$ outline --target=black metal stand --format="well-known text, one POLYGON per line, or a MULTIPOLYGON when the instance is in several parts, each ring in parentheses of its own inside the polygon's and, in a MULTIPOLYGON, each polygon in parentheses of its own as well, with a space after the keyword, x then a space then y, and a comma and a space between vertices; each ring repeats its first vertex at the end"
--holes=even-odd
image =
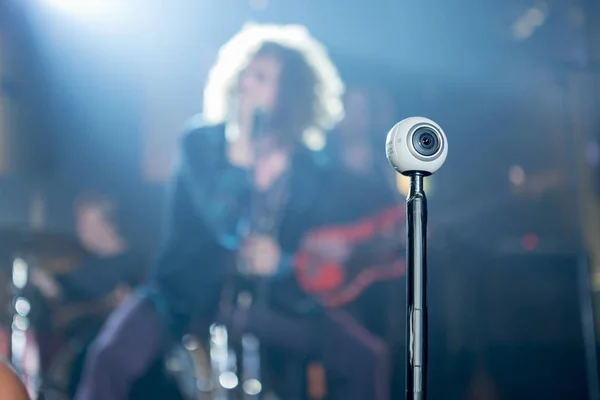
POLYGON ((427 282, 426 275, 426 236, 427 214, 427 202, 423 187, 423 181, 424 173, 415 172, 410 174, 410 187, 406 202, 407 232, 407 254, 406 258, 407 268, 407 306, 406 385, 406 400, 426 400, 427 349, 427 322, 426 289, 427 282))

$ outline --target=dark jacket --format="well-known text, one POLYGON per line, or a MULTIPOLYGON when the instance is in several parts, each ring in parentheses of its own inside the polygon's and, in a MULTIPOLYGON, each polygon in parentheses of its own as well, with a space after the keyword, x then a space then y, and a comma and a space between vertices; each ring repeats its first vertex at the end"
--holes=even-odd
MULTIPOLYGON (((176 313, 198 317, 213 318, 217 310, 223 285, 229 274, 235 270, 235 254, 240 245, 239 228, 249 219, 252 196, 249 172, 231 165, 226 158, 226 142, 224 125, 208 126, 193 123, 182 139, 179 170, 172 189, 167 241, 150 277, 160 289, 170 307, 176 313)), ((291 274, 291 261, 304 232, 316 222, 313 216, 325 178, 325 170, 316 160, 313 153, 305 149, 300 149, 293 155, 289 183, 289 196, 283 210, 280 228, 277 237, 283 253, 280 269, 289 273, 271 278, 277 282, 271 291, 273 298, 289 299, 300 292, 291 274)))

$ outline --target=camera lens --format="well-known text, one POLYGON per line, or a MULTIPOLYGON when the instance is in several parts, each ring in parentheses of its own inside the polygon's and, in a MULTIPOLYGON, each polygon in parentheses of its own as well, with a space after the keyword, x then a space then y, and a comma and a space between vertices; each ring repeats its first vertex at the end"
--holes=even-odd
POLYGON ((435 131, 428 127, 421 127, 416 130, 413 135, 412 139, 412 143, 416 152, 422 156, 428 157, 436 154, 440 150, 441 145, 439 137, 435 131))

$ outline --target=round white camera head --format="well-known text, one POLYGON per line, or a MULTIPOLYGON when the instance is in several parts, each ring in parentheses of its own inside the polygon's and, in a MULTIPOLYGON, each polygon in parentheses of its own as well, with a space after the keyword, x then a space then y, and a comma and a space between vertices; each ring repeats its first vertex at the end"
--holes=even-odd
POLYGON ((388 133, 386 143, 386 152, 388 160, 393 167, 400 173, 404 175, 409 175, 415 172, 419 172, 425 175, 430 175, 436 172, 444 163, 447 157, 448 147, 446 135, 439 125, 433 121, 422 117, 412 117, 403 120, 396 124, 388 133))

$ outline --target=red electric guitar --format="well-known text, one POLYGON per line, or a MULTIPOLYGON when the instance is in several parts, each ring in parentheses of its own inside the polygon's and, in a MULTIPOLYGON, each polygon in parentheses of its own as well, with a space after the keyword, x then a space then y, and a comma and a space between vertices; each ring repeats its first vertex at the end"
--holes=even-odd
POLYGON ((374 215, 355 222, 317 229, 310 232, 305 239, 295 259, 295 272, 300 285, 305 291, 318 297, 323 304, 330 307, 341 306, 357 298, 367 287, 378 281, 401 277, 405 272, 404 253, 402 240, 405 230, 404 222, 405 216, 403 207, 394 206, 385 209, 374 215))

